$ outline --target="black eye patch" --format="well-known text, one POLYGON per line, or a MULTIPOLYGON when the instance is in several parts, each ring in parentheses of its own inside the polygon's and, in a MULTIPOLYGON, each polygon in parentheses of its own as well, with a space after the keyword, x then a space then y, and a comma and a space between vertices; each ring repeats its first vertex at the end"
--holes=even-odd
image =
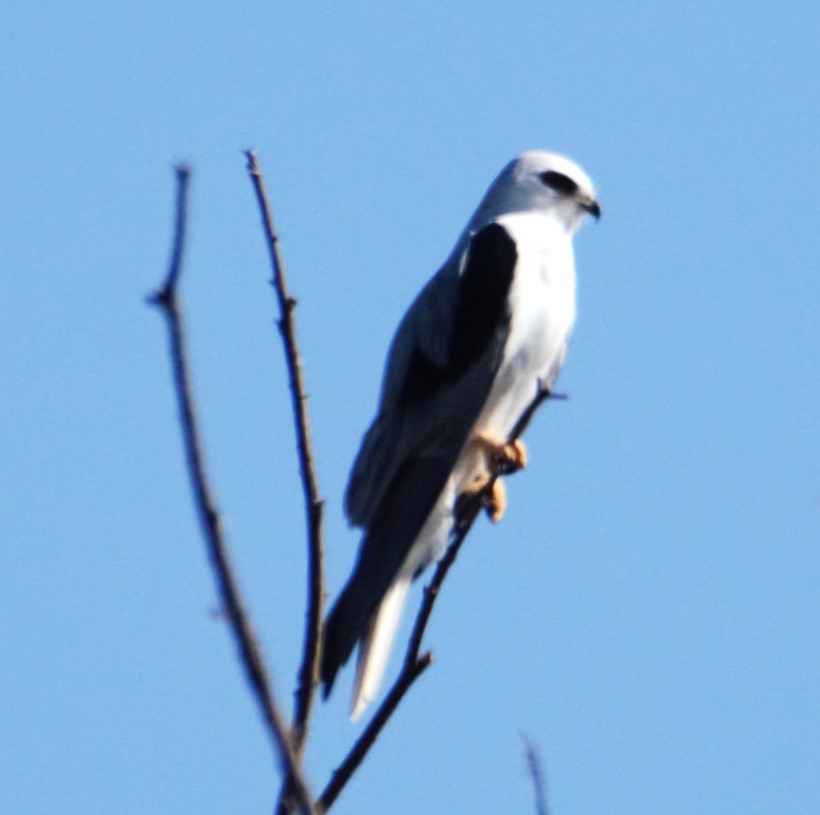
POLYGON ((562 195, 568 196, 577 192, 578 186, 574 181, 564 174, 554 171, 547 171, 542 173, 540 177, 544 184, 562 195))

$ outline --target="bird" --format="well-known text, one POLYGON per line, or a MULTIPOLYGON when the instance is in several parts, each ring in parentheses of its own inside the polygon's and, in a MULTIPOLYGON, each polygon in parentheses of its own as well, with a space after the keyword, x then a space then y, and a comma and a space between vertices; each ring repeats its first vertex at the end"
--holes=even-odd
POLYGON ((510 471, 527 465, 526 449, 521 441, 507 442, 512 429, 541 388, 551 389, 563 364, 577 312, 573 236, 587 215, 598 219, 602 213, 591 180, 573 161, 559 154, 539 150, 525 152, 507 164, 488 189, 444 264, 418 294, 399 324, 387 356, 377 414, 363 438, 348 481, 344 504, 349 524, 364 531, 353 572, 324 623, 320 675, 325 699, 357 643, 359 654, 351 704, 351 720, 357 720, 378 692, 411 582, 443 555, 455 526, 456 502, 465 495, 484 493, 490 518, 497 522, 505 512, 506 498, 502 480, 494 478, 500 462, 510 471))

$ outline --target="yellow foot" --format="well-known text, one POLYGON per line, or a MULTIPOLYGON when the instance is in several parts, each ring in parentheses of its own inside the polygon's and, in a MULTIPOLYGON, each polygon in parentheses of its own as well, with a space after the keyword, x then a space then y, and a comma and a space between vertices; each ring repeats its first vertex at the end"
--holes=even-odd
POLYGON ((507 506, 506 490, 500 478, 496 477, 490 484, 490 476, 476 478, 470 486, 460 494, 459 501, 465 501, 477 497, 488 516, 493 523, 500 521, 504 514, 507 506))
POLYGON ((517 439, 512 442, 497 446, 493 452, 492 457, 493 464, 498 468, 499 472, 508 473, 517 471, 526 467, 528 459, 526 447, 520 439, 517 439))
POLYGON ((510 474, 526 467, 528 458, 526 447, 519 438, 512 442, 500 442, 480 435, 472 443, 482 451, 487 469, 500 474, 510 474))
POLYGON ((507 502, 505 487, 500 479, 496 478, 490 489, 486 491, 482 497, 482 501, 488 516, 493 523, 498 523, 505 513, 507 502))
POLYGON ((468 485, 461 491, 459 500, 466 500, 472 497, 478 496, 491 521, 496 524, 504 516, 507 504, 506 491, 500 477, 517 471, 527 466, 527 453, 525 445, 519 439, 509 443, 496 441, 483 436, 477 436, 470 442, 475 458, 471 464, 472 472, 468 485))

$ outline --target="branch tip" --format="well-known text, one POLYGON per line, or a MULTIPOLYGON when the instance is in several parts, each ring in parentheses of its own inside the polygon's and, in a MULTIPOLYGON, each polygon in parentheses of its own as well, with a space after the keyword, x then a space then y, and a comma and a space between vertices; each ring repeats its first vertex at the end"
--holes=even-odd
MULTIPOLYGON (((248 171, 258 205, 272 270, 271 284, 275 292, 279 308, 278 325, 282 339, 288 374, 300 472, 304 496, 308 542, 308 598, 302 663, 300 668, 291 730, 293 751, 297 757, 301 757, 307 736, 316 690, 321 649, 323 604, 324 598, 323 513, 324 503, 320 496, 308 414, 306 392, 293 312, 297 301, 289 294, 284 266, 263 176, 254 150, 248 148, 245 152, 248 171)), ((280 813, 289 797, 291 779, 286 778, 280 794, 279 807, 280 813)))
POLYGON ((533 783, 536 807, 536 815, 549 815, 546 797, 546 785, 542 763, 539 751, 535 743, 526 736, 522 734, 522 739, 524 743, 525 755, 529 773, 533 783))

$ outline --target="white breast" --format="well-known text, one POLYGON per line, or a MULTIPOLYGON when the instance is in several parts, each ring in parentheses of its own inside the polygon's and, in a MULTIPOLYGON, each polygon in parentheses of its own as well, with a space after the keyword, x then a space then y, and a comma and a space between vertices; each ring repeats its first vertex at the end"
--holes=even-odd
POLYGON ((543 214, 517 214, 500 217, 499 221, 514 239, 518 248, 518 259, 509 296, 511 323, 503 360, 486 405, 473 431, 498 440, 506 440, 514 425, 536 394, 539 380, 545 383, 554 381, 561 366, 576 314, 574 261, 571 239, 557 220, 543 214))

